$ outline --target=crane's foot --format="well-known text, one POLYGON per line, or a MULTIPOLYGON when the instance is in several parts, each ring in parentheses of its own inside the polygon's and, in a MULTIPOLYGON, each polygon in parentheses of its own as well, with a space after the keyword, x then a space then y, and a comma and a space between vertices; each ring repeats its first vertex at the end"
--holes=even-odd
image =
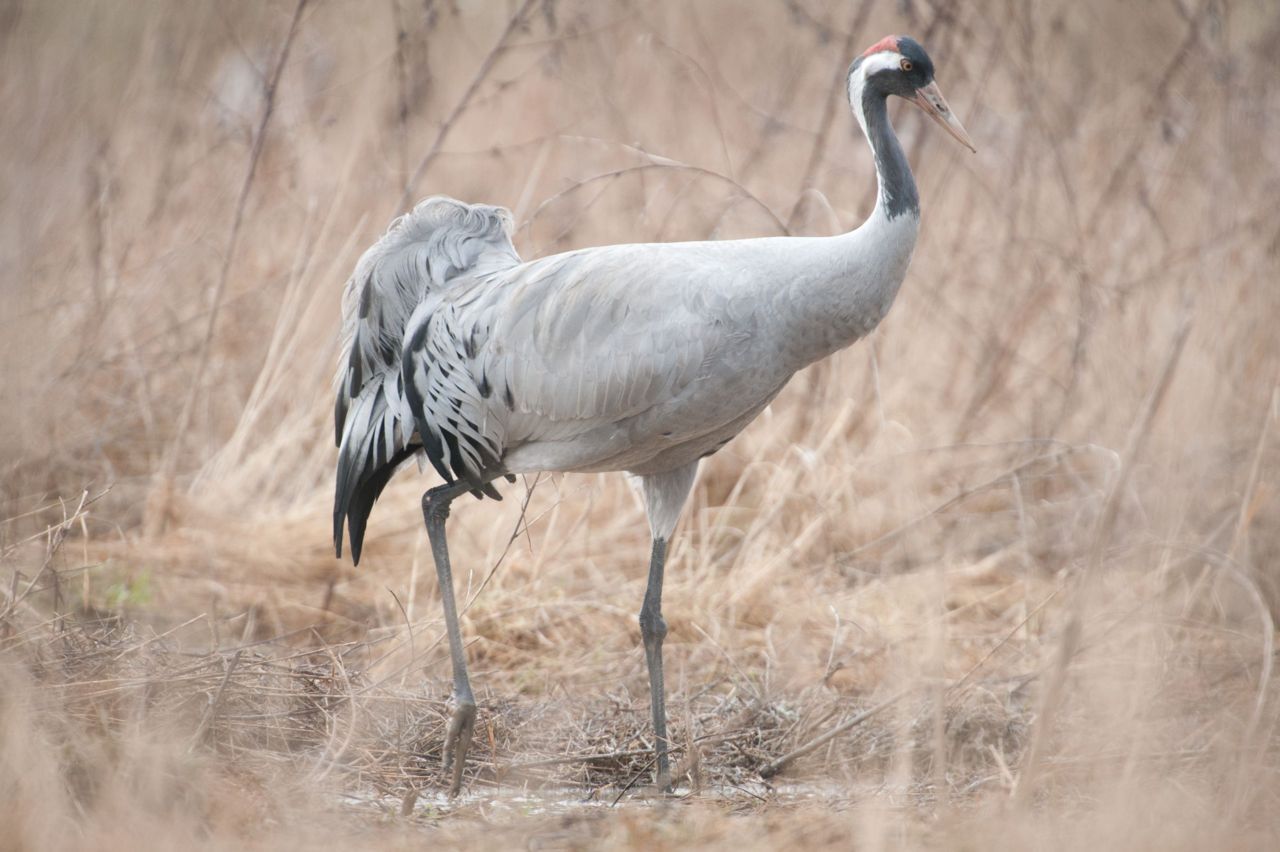
POLYGON ((445 738, 443 756, 443 766, 446 773, 452 770, 452 774, 449 795, 454 798, 460 794, 466 757, 473 734, 477 711, 474 701, 455 701, 455 706, 450 719, 445 738))

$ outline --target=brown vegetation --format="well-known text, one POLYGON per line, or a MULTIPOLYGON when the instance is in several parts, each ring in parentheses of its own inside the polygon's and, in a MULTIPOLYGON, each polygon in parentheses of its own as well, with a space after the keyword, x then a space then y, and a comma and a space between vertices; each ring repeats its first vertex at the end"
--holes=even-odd
POLYGON ((1049 2, 508 2, 0 3, 0 519, 0 848, 412 846, 644 847, 1277 848, 1280 793, 1274 618, 1280 606, 1280 519, 1276 507, 1280 292, 1280 16, 1267 1, 1049 2), (684 797, 665 803, 646 790, 650 736, 637 624, 648 532, 623 477, 546 477, 507 486, 503 504, 457 505, 450 534, 481 716, 466 797, 441 798, 440 748, 449 664, 417 502, 428 479, 404 470, 376 506, 360 570, 331 557, 331 393, 341 286, 356 258, 407 200, 437 192, 513 208, 525 257, 596 243, 834 232, 855 226, 871 203, 872 164, 841 99, 840 74, 856 50, 891 31, 913 33, 932 52, 944 90, 980 148, 972 157, 904 105, 893 113, 919 180, 925 220, 912 269, 895 309, 873 337, 800 376, 745 434, 706 463, 670 558, 666 602, 670 706, 684 797), (879 711, 765 779, 772 762, 871 707, 879 711))

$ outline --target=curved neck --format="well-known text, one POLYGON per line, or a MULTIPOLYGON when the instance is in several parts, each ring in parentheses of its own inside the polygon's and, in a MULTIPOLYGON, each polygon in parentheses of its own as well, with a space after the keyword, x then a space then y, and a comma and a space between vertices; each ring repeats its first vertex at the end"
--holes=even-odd
POLYGON ((919 216, 919 200, 916 185, 905 155, 888 118, 887 96, 869 87, 851 85, 850 98, 855 116, 867 137, 873 152, 878 180, 878 195, 873 217, 879 214, 890 220, 904 214, 919 216))
POLYGON ((876 164, 878 195, 875 207, 862 226, 842 235, 825 238, 798 238, 786 243, 786 252, 777 252, 774 266, 766 262, 758 264, 763 298, 774 298, 779 362, 796 370, 853 343, 876 327, 891 306, 904 279, 916 241, 919 222, 919 202, 916 186, 904 153, 889 122, 885 92, 866 84, 866 72, 857 61, 849 78, 849 96, 854 115, 870 143, 876 164), (779 280, 789 284, 779 288, 779 280))

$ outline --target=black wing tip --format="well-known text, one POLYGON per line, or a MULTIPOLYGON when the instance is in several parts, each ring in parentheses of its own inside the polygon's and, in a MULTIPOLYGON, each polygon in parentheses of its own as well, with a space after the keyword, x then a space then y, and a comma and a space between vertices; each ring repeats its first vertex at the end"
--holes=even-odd
POLYGON ((371 470, 363 469, 352 469, 347 460, 340 458, 338 480, 336 488, 334 516, 334 532, 335 552, 341 557, 344 520, 347 528, 349 549, 353 564, 358 566, 361 557, 366 526, 374 504, 396 470, 417 452, 419 446, 415 444, 398 451, 388 462, 371 470))
POLYGON ((358 542, 356 537, 353 533, 350 548, 350 552, 353 566, 358 566, 359 564, 362 550, 362 542, 358 542))
POLYGON ((385 482, 380 485, 376 485, 376 490, 372 489, 363 493, 361 505, 348 515, 349 548, 353 565, 358 566, 363 548, 363 539, 365 534, 368 517, 371 512, 373 503, 385 482))
MULTIPOLYGON (((347 519, 347 507, 341 506, 335 510, 333 536, 335 558, 339 559, 343 558, 344 523, 347 519)), ((353 530, 349 549, 351 554, 353 565, 358 565, 360 556, 361 544, 356 538, 353 530)))
POLYGON ((341 482, 340 482, 335 495, 335 503, 333 517, 333 525, 332 534, 336 558, 341 558, 343 549, 343 524, 346 512, 346 507, 342 498, 341 482))

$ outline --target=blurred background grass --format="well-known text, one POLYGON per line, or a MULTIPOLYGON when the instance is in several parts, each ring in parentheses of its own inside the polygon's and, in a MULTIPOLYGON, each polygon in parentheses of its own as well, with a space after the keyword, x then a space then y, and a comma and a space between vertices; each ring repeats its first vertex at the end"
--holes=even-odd
MULTIPOLYGON (((7 2, 0 4, 0 376, 0 573, 7 698, 0 698, 0 770, 20 846, 43 847, 70 829, 109 846, 187 833, 234 846, 238 821, 261 827, 271 845, 306 845, 321 801, 297 802, 322 786, 314 749, 248 762, 225 718, 210 749, 187 749, 182 702, 217 704, 231 683, 252 694, 261 671, 226 662, 247 643, 271 640, 273 659, 331 660, 411 699, 447 695, 447 654, 417 497, 432 480, 405 470, 377 504, 360 570, 331 557, 332 396, 341 287, 356 258, 408 200, 436 193, 512 207, 524 257, 601 243, 831 233, 856 227, 874 200, 873 166, 842 95, 849 60, 888 31, 913 34, 933 55, 942 87, 980 149, 971 156, 904 105, 891 112, 920 184, 924 221, 909 278, 889 318, 871 338, 802 374, 737 441, 706 462, 673 550, 666 604, 677 738, 686 737, 686 783, 700 784, 696 742, 733 706, 743 727, 777 725, 725 776, 729 755, 707 746, 707 791, 676 815, 637 810, 549 829, 544 817, 488 819, 513 837, 627 845, 837 843, 853 834, 870 845, 1273 847, 1278 830, 1272 624, 1280 601, 1280 522, 1275 503, 1280 231, 1280 9, 1266 0, 1107 2, 435 2, 420 0, 280 2, 7 2), (903 687, 913 691, 882 721, 795 770, 823 806, 813 812, 779 793, 732 794, 761 762, 903 687), (160 647, 218 663, 194 682, 167 656, 126 671, 85 664, 95 641, 117 662, 160 647), (121 708, 67 697, 92 682, 115 700, 166 682, 181 698, 121 708), (174 774, 199 779, 197 806, 155 794, 174 774), (294 791, 255 818, 256 785, 294 791), (76 778, 134 778, 104 797, 76 778), (139 734, 167 724, 181 731, 164 747, 139 734)), ((645 679, 635 623, 646 565, 647 527, 622 477, 544 477, 507 487, 503 505, 459 505, 450 526, 475 681, 490 729, 487 777, 534 754, 644 745, 645 679)), ((474 803, 428 817, 441 842, 469 842, 487 807, 474 803)), ((435 789, 434 768, 383 770, 380 794, 435 789)), ((340 729, 409 737, 409 721, 369 711, 340 729)), ((555 781, 618 790, 644 762, 555 781)), ((356 818, 368 843, 413 842, 422 821, 375 830, 356 818)), ((333 794, 366 795, 369 778, 356 772, 333 794)), ((359 689, 331 686, 352 707, 359 689)))

